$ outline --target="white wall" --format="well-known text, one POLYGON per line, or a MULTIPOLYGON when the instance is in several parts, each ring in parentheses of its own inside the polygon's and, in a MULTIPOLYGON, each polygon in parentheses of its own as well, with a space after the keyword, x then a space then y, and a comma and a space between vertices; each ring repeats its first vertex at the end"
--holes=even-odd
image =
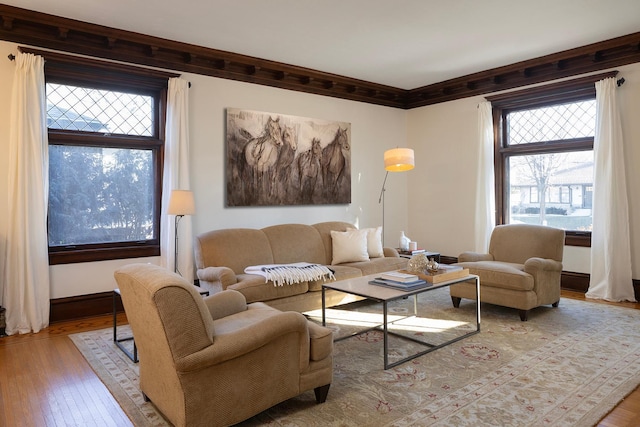
MULTIPOLYGON (((406 114, 404 110, 308 94, 204 76, 184 74, 192 84, 190 91, 191 181, 195 195, 197 214, 192 218, 194 234, 218 228, 237 227, 262 227, 275 224, 293 222, 309 224, 331 220, 349 221, 362 227, 381 225, 383 207, 377 203, 384 176, 383 155, 385 150, 406 143, 406 114), (348 205, 228 208, 224 204, 224 162, 225 110, 228 106, 298 116, 351 122, 352 203, 348 205)), ((109 291, 116 287, 112 272, 120 266, 132 262, 158 262, 157 257, 132 260, 120 260, 51 266, 51 299, 109 291)), ((7 183, 10 92, 14 66, 6 57, 11 53, 17 53, 17 45, 0 41, 0 91, 5 94, 0 100, 0 192, 0 239, 7 233, 7 183)), ((402 174, 387 183, 386 226, 388 236, 395 236, 388 241, 395 244, 396 236, 408 224, 406 189, 408 174, 402 174)), ((0 260, 4 259, 4 243, 0 242, 0 260)))
MULTIPOLYGON (((408 145, 415 148, 417 161, 415 172, 409 183, 409 235, 422 246, 452 256, 474 248, 474 208, 476 165, 479 149, 477 141, 477 105, 484 97, 472 97, 411 110, 408 113, 408 145)), ((626 81, 618 90, 619 101, 621 109, 630 210, 633 277, 640 278, 640 167, 640 67, 640 63, 617 68, 618 78, 624 77, 626 81)), ((564 270, 583 273, 590 273, 590 248, 566 246, 564 253, 564 270)))

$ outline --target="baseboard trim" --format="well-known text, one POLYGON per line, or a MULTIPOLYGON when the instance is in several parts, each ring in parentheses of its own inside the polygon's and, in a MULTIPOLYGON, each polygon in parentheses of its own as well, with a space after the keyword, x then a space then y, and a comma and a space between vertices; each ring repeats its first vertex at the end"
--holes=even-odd
MULTIPOLYGON (((561 288, 567 290, 585 293, 588 291, 590 279, 590 275, 586 273, 567 272, 563 270, 561 281, 561 288)), ((640 280, 636 279, 632 279, 634 294, 636 301, 640 301, 640 280)))
POLYGON ((563 271, 561 277, 561 289, 586 293, 588 289, 589 285, 590 275, 586 273, 582 273, 574 272, 563 271))
MULTIPOLYGON (((82 295, 70 297, 53 299, 50 300, 50 323, 74 320, 113 313, 113 291, 108 291, 92 294, 82 295)), ((125 312, 120 298, 116 298, 116 312, 125 312)), ((199 280, 195 279, 194 285, 199 286, 199 280)))
MULTIPOLYGON (((55 299, 50 300, 50 323, 72 320, 113 313, 113 291, 55 299)), ((124 311, 121 300, 118 297, 116 304, 117 311, 124 311)))

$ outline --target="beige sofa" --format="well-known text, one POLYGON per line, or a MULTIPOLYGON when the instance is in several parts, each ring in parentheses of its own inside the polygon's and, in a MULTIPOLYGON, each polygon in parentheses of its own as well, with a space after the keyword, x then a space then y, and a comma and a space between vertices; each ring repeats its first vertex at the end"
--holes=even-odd
POLYGON ((234 291, 225 291, 203 298, 195 287, 178 275, 164 268, 149 264, 130 264, 114 272, 123 303, 139 351, 140 388, 146 400, 150 400, 175 427, 226 426, 240 422, 277 404, 307 391, 314 390, 318 404, 326 400, 333 374, 333 339, 331 330, 310 322, 300 313, 278 311, 262 303, 247 304, 242 294, 234 291))
MULTIPOLYGON (((405 268, 408 260, 400 257, 395 249, 382 247, 378 242, 379 252, 358 261, 349 261, 349 257, 344 257, 344 247, 340 245, 349 230, 360 237, 366 230, 357 231, 353 225, 345 222, 325 222, 312 225, 296 224, 282 224, 259 229, 235 228, 210 231, 197 236, 195 240, 195 256, 198 279, 202 288, 214 293, 227 289, 237 290, 245 296, 248 303, 262 301, 275 308, 302 312, 321 308, 321 288, 324 280, 317 280, 275 287, 272 282, 266 282, 264 277, 243 272, 249 266, 306 262, 325 265, 333 270, 336 280, 340 280, 405 268)), ((357 297, 334 291, 326 291, 327 307, 354 301, 357 297)), ((368 229, 368 249, 376 232, 379 239, 381 228, 368 229)))

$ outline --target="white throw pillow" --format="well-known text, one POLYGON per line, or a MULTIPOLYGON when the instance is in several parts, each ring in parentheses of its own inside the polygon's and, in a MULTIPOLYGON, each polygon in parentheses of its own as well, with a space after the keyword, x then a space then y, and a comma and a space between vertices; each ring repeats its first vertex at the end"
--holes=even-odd
POLYGON ((368 254, 370 258, 384 257, 384 253, 381 236, 382 236, 382 227, 378 226, 380 227, 364 229, 367 230, 367 244, 368 254))
POLYGON ((367 247, 367 230, 360 230, 354 229, 343 232, 331 231, 333 255, 332 265, 348 262, 368 261, 369 259, 367 247))

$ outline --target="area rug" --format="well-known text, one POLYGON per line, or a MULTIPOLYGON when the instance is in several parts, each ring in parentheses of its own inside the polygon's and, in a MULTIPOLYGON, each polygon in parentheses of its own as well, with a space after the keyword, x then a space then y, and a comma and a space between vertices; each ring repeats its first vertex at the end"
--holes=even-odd
MULTIPOLYGON (((528 322, 520 322, 518 311, 482 304, 481 332, 388 370, 383 369, 382 332, 375 330, 334 343, 334 377, 326 403, 316 404, 312 390, 282 403, 240 424, 244 426, 526 426, 593 426, 640 383, 640 310, 562 298, 559 308, 543 307, 531 311, 528 322)), ((138 387, 138 365, 131 362, 113 343, 113 331, 108 329, 76 334, 70 337, 137 427, 169 425, 150 402, 144 402, 138 387)), ((449 338, 475 328, 475 302, 464 300, 459 309, 452 308, 447 289, 424 293, 418 298, 418 317, 405 320, 394 328, 399 332, 430 342, 449 338)), ((331 310, 328 314, 330 325, 336 336, 342 336, 379 319, 379 305, 356 304, 347 311, 331 310)), ((409 341, 394 338, 390 343, 390 361, 405 356, 421 347, 409 341)), ((393 304, 389 313, 398 318, 413 313, 413 299, 409 298, 393 304)), ((119 334, 129 334, 127 326, 119 328, 119 334)))

